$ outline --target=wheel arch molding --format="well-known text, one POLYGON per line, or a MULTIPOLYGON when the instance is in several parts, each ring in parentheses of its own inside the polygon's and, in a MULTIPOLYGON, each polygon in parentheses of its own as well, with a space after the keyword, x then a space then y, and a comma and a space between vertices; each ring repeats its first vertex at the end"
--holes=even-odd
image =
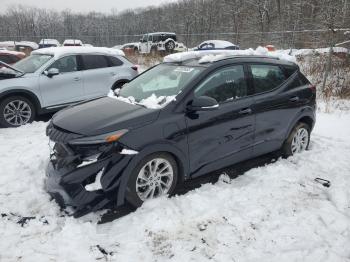
POLYGON ((312 131, 316 121, 315 114, 312 108, 307 107, 300 110, 293 119, 288 127, 288 129, 285 135, 285 139, 287 139, 290 133, 296 125, 298 122, 302 122, 308 124, 310 128, 310 131, 312 131))
POLYGON ((22 89, 13 89, 4 92, 0 94, 0 101, 9 97, 14 96, 22 96, 28 99, 32 102, 35 107, 37 113, 41 111, 41 104, 39 98, 32 92, 28 90, 22 89))
MULTIPOLYGON (((107 191, 114 190, 119 186, 117 194, 117 206, 123 205, 125 200, 125 195, 127 188, 127 184, 130 176, 134 169, 141 160, 151 154, 156 153, 161 153, 159 152, 170 154, 175 160, 178 166, 179 174, 179 184, 183 181, 188 178, 189 170, 189 163, 184 153, 180 150, 174 146, 168 143, 161 143, 157 144, 154 144, 147 146, 136 154, 134 155, 125 168, 121 177, 119 183, 111 184, 107 185, 107 191)), ((104 178, 110 181, 116 180, 111 178, 104 178)))

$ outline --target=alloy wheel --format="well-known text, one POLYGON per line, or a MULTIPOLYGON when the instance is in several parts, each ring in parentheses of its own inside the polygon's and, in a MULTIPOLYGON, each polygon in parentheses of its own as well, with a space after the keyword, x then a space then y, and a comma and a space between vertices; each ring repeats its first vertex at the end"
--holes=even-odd
POLYGON ((3 111, 3 116, 6 122, 13 126, 18 126, 26 124, 30 119, 32 115, 32 111, 30 105, 26 102, 22 100, 13 100, 6 104, 3 111))
POLYGON ((173 168, 169 161, 165 159, 161 158, 156 158, 147 162, 141 169, 138 174, 136 181, 136 192, 139 198, 143 201, 165 195, 168 193, 172 185, 174 177, 174 173, 173 168))
POLYGON ((292 154, 299 153, 303 151, 307 148, 309 140, 309 134, 307 129, 303 128, 299 128, 295 134, 292 140, 291 147, 292 154))

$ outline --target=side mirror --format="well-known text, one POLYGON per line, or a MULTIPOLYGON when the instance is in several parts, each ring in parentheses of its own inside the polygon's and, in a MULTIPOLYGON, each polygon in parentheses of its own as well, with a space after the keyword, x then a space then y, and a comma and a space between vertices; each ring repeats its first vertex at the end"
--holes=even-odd
POLYGON ((50 68, 49 70, 44 72, 44 73, 47 77, 52 78, 54 76, 59 74, 59 72, 60 74, 59 69, 55 68, 50 68))
POLYGON ((209 111, 216 110, 219 106, 218 102, 213 98, 206 96, 199 96, 201 97, 194 98, 191 104, 188 105, 187 108, 190 111, 209 111))

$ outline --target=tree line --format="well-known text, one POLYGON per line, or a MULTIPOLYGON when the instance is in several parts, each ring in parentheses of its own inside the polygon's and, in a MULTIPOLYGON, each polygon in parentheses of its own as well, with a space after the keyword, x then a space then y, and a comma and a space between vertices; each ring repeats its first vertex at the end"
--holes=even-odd
POLYGON ((94 12, 86 13, 75 13, 68 9, 60 12, 52 10, 20 5, 9 6, 6 11, 0 14, 0 40, 25 40, 38 42, 41 38, 54 38, 60 41, 70 38, 80 39, 84 42, 98 46, 113 46, 119 44, 138 41, 141 35, 148 32, 163 31, 177 32, 179 40, 183 42, 188 46, 192 47, 207 39, 219 39, 228 40, 244 48, 272 44, 280 48, 309 48, 324 47, 346 39, 344 33, 350 26, 350 0, 178 0, 180 1, 157 6, 121 11, 113 10, 107 14, 94 12))

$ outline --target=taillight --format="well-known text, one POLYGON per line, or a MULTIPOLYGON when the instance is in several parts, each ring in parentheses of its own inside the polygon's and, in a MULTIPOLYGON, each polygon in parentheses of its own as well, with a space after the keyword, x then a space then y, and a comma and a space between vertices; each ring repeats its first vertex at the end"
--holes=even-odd
POLYGON ((139 66, 137 65, 135 65, 131 67, 133 70, 138 71, 139 66))
POLYGON ((316 93, 316 85, 314 85, 310 84, 309 87, 312 91, 314 93, 316 93))

